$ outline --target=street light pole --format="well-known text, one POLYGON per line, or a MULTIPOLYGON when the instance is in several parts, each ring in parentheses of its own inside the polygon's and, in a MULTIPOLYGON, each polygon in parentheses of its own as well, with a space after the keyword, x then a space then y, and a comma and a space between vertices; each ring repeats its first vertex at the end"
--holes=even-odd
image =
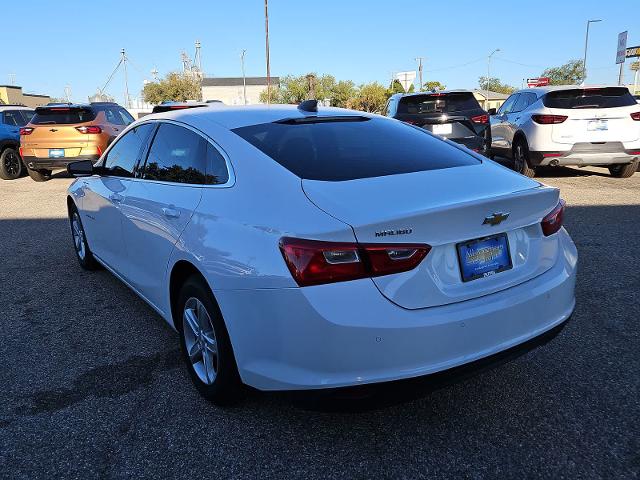
POLYGON ((271 100, 271 94, 270 71, 270 62, 269 39, 268 11, 268 0, 265 0, 265 30, 266 52, 266 63, 267 85, 267 103, 270 104, 271 100))
POLYGON ((247 105, 246 88, 245 64, 244 60, 246 52, 244 48, 241 53, 241 64, 242 68, 243 84, 243 101, 244 105, 247 105))
POLYGON ((496 53, 502 51, 499 49, 500 48, 496 49, 488 55, 487 60, 487 72, 486 89, 485 106, 485 110, 488 110, 489 101, 490 83, 490 65, 491 57, 496 53))
POLYGON ((589 29, 591 23, 601 22, 603 20, 599 19, 595 19, 597 20, 588 20, 587 23, 585 41, 584 56, 583 60, 582 83, 584 84, 586 81, 586 71, 587 51, 588 47, 589 29))

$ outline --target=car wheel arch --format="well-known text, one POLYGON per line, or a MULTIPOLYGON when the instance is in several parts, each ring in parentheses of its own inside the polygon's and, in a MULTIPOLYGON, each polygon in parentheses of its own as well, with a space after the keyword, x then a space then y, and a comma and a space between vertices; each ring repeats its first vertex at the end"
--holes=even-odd
POLYGON ((208 286, 215 303, 217 304, 217 300, 209 283, 201 271, 191 262, 187 260, 182 259, 175 262, 171 269, 169 276, 169 304, 173 326, 177 331, 183 326, 179 320, 180 312, 177 311, 176 306, 181 287, 190 276, 197 276, 208 286))

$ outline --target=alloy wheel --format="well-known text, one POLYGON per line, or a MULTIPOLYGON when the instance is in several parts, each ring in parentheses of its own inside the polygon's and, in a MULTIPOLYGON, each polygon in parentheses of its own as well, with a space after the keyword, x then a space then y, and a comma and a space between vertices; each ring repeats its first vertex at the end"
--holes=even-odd
POLYGON ((190 297, 185 304, 183 312, 183 328, 186 350, 188 353, 189 360, 195 373, 202 382, 207 385, 213 384, 217 376, 219 369, 219 363, 218 346, 214 328, 209 314, 206 308, 200 300, 194 297, 190 297))
POLYGON ((12 151, 8 151, 4 157, 4 164, 5 170, 10 176, 14 177, 18 177, 21 171, 21 167, 20 163, 21 161, 19 157, 16 153, 12 151))
POLYGON ((72 219, 72 233, 74 244, 78 257, 82 260, 84 260, 86 255, 85 241, 85 237, 81 222, 79 218, 78 213, 74 213, 72 219))

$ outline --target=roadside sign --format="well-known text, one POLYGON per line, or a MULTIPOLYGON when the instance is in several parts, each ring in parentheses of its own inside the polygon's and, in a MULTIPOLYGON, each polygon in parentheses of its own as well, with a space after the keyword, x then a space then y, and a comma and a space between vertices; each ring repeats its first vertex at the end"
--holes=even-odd
POLYGON ((399 72, 396 74, 396 78, 401 84, 407 93, 411 85, 414 81, 416 77, 416 71, 407 71, 405 72, 399 72))
POLYGON ((618 36, 618 44, 617 49, 616 64, 620 64, 625 62, 626 51, 627 37, 627 31, 623 31, 618 36))
POLYGON ((540 77, 536 78, 528 78, 527 80, 527 84, 529 88, 534 87, 545 86, 549 85, 550 81, 550 77, 540 77))
POLYGON ((636 46, 632 47, 626 48, 626 58, 629 58, 640 57, 640 46, 636 46))

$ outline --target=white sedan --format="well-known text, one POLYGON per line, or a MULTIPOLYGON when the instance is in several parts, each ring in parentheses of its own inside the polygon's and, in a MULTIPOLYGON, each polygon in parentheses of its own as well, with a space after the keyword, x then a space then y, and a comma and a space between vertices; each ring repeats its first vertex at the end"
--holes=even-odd
POLYGON ((444 372, 527 343, 561 328, 574 309, 577 251, 563 225, 564 204, 557 191, 422 130, 392 119, 348 110, 316 107, 313 101, 296 106, 229 107, 172 105, 129 126, 94 165, 87 161, 70 164, 69 171, 79 177, 69 188, 67 200, 75 249, 82 268, 105 267, 143 298, 179 333, 185 360, 196 388, 207 398, 222 405, 237 399, 244 383, 262 390, 301 390, 354 386, 444 372))

